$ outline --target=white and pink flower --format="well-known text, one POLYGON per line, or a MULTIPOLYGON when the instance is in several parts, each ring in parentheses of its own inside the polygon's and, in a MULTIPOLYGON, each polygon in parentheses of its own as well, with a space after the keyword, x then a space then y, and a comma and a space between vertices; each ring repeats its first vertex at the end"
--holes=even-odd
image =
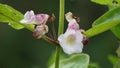
POLYGON ((83 43, 82 43, 84 35, 83 37, 83 35, 80 31, 79 26, 76 20, 72 17, 72 13, 70 12, 66 14, 66 18, 68 22, 69 22, 68 27, 65 33, 60 35, 58 38, 59 43, 61 47, 62 47, 64 52, 68 54, 79 53, 81 53, 83 48, 83 43))
POLYGON ((33 36, 37 38, 40 38, 48 32, 48 26, 46 24, 47 20, 48 22, 49 15, 47 14, 38 14, 36 15, 35 16, 34 11, 30 10, 32 11, 27 11, 24 15, 24 20, 23 18, 20 22, 24 24, 33 24, 37 25, 37 26, 34 31, 33 36))
POLYGON ((32 11, 27 11, 24 15, 24 19, 23 19, 19 22, 27 24, 31 24, 42 25, 40 24, 44 25, 43 24, 45 25, 49 17, 49 15, 47 14, 39 14, 35 15, 34 12, 35 11, 30 10, 32 11))

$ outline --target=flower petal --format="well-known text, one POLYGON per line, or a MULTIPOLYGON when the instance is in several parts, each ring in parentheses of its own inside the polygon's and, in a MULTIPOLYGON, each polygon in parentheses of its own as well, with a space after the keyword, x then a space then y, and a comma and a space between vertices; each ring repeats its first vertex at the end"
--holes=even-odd
POLYGON ((75 30, 68 30, 70 31, 66 31, 65 34, 60 35, 58 38, 58 40, 60 44, 63 49, 64 52, 68 54, 79 53, 81 53, 82 52, 83 44, 82 42, 83 36, 80 32, 76 32, 75 30), (75 38, 70 38, 70 36, 73 37, 75 38), (68 40, 69 39, 71 40, 68 40))
POLYGON ((68 22, 72 22, 71 21, 73 18, 73 14, 70 12, 69 12, 65 14, 65 17, 68 22))
POLYGON ((30 10, 32 11, 27 11, 24 16, 24 17, 25 18, 20 21, 21 23, 30 24, 34 22, 35 18, 34 11, 30 10))
POLYGON ((49 17, 49 15, 47 14, 37 14, 35 17, 36 21, 35 19, 36 24, 40 25, 42 25, 40 24, 45 25, 49 17))

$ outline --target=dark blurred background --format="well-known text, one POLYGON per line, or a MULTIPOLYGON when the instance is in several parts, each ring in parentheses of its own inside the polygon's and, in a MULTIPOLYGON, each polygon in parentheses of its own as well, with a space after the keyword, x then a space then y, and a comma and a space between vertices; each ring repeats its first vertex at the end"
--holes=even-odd
MULTIPOLYGON (((32 35, 32 34, 33 33, 26 29, 19 30, 15 30, 6 24, 0 23, 0 68, 47 68, 47 62, 51 54, 55 49, 55 46, 47 43, 46 41, 42 40, 35 39, 32 35)), ((112 68, 112 65, 108 59, 108 55, 112 54, 116 55, 115 52, 116 48, 118 47, 117 40, 110 30, 108 31, 93 37, 89 39, 89 43, 84 47, 84 51, 82 52, 89 54, 90 56, 90 61, 93 62, 97 62, 101 67, 102 68, 112 68)), ((66 11, 66 13, 70 11, 74 13, 74 15, 80 17, 80 23, 79 23, 81 28, 86 30, 90 28, 93 21, 97 19, 100 16, 105 13, 108 9, 106 6, 99 5, 91 2, 88 0, 66 0, 65 13, 66 11)), ((38 13, 46 13, 50 14, 54 13, 56 17, 55 24, 57 29, 58 23, 59 5, 59 0, 0 0, 0 3, 8 4, 18 10, 24 14, 26 11, 31 10, 31 9, 35 11, 36 15, 38 13)), ((67 27, 67 22, 66 25, 67 27)))

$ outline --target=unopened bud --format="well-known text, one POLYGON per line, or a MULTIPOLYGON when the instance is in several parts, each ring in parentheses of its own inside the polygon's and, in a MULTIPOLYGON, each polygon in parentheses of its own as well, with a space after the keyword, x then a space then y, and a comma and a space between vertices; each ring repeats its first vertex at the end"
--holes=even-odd
POLYGON ((48 18, 48 22, 53 22, 54 21, 56 17, 55 17, 54 13, 48 18))
POLYGON ((40 38, 47 33, 48 33, 48 26, 46 25, 40 25, 36 27, 34 33, 33 31, 33 36, 38 39, 40 38))
POLYGON ((49 15, 45 14, 37 14, 35 17, 36 21, 35 19, 36 24, 40 25, 42 25, 40 24, 45 25, 49 17, 49 15))
POLYGON ((84 35, 82 42, 85 46, 88 42, 88 38, 85 36, 84 35))

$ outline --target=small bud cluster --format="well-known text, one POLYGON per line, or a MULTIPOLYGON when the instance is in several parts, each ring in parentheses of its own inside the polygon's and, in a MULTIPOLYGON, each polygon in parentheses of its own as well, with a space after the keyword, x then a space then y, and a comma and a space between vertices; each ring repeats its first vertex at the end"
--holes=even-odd
POLYGON ((47 14, 39 14, 35 15, 34 12, 35 11, 30 10, 32 11, 27 11, 24 16, 24 19, 20 21, 21 23, 28 24, 33 24, 37 25, 34 31, 33 36, 36 38, 40 38, 47 33, 48 33, 48 26, 46 25, 47 19, 48 21, 49 15, 47 14))

